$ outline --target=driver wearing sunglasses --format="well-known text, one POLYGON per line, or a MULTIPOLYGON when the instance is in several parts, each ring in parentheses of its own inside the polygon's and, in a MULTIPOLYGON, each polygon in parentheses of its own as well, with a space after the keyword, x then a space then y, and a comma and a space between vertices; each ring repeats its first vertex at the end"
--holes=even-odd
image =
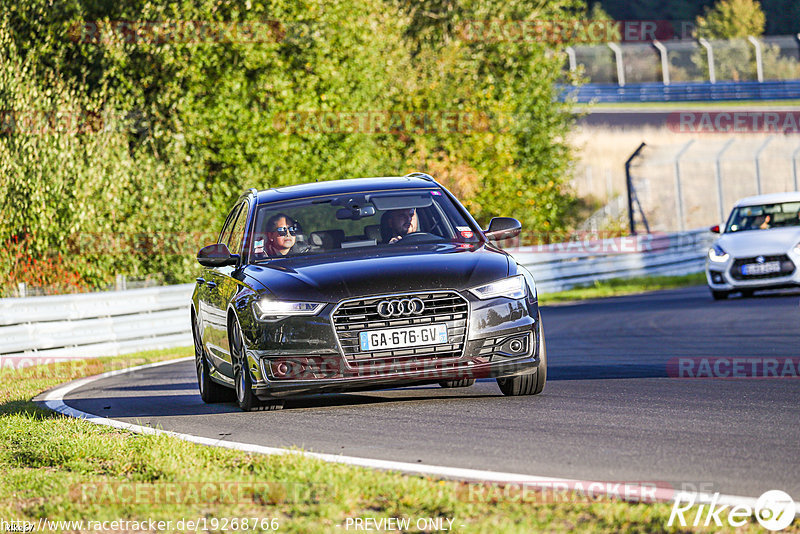
POLYGON ((267 223, 266 241, 264 251, 268 256, 273 257, 284 256, 288 254, 296 242, 296 235, 299 231, 296 221, 285 215, 280 213, 270 217, 267 223))

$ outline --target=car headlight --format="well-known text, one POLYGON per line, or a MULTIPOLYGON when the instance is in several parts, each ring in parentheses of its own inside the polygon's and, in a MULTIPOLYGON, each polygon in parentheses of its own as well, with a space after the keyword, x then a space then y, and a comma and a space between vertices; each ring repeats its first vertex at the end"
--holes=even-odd
POLYGON ((713 262, 724 262, 728 260, 729 254, 724 251, 719 245, 714 245, 709 249, 708 254, 709 260, 713 262))
POLYGON ((523 275, 517 275, 474 288, 470 289, 470 292, 480 299, 488 299, 498 297, 506 297, 512 299, 520 299, 526 297, 526 283, 523 275))
POLYGON ((263 298, 254 302, 253 307, 256 317, 260 320, 275 320, 289 316, 309 316, 316 315, 325 305, 324 303, 310 302, 298 302, 274 300, 267 298, 263 298))

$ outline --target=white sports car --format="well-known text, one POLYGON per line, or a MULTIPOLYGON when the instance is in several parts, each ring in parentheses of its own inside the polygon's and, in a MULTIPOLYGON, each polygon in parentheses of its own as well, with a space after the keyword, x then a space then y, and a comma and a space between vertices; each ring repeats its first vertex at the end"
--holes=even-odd
MULTIPOLYGON (((738 291, 744 296, 750 296, 755 290, 780 288, 800 286, 800 272, 797 268, 800 263, 800 192, 753 196, 741 200, 735 205, 719 238, 709 250, 706 265, 707 281, 714 299, 725 299, 730 293, 738 291)), ((720 234, 720 226, 714 226, 711 231, 720 234)))

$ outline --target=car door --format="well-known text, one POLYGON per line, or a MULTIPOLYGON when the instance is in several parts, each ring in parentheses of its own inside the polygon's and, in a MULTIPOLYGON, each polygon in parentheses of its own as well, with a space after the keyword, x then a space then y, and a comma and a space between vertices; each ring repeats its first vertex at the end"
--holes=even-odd
MULTIPOLYGON (((220 294, 218 287, 222 279, 220 275, 220 268, 214 268, 206 267, 203 272, 199 306, 199 313, 203 325, 202 332, 202 338, 212 364, 216 368, 220 368, 221 364, 225 362, 228 349, 224 309, 220 300, 220 294)), ((233 227, 242 208, 242 203, 238 202, 231 210, 219 235, 217 243, 228 243, 233 227)))
MULTIPOLYGON (((209 270, 210 283, 208 283, 210 296, 209 303, 217 320, 215 324, 215 345, 219 348, 215 364, 221 373, 232 378, 233 372, 227 328, 227 313, 228 305, 237 293, 241 284, 237 275, 241 273, 240 265, 229 265, 209 270)), ((246 199, 238 204, 239 209, 234 215, 229 232, 221 234, 219 243, 224 243, 232 254, 238 254, 242 259, 243 251, 244 234, 249 218, 249 203, 246 199)))

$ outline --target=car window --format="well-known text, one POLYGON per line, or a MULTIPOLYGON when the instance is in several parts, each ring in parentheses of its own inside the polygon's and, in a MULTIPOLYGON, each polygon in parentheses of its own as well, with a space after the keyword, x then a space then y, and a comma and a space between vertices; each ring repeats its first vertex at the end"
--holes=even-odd
POLYGON ((237 216, 236 221, 233 226, 229 240, 227 244, 230 252, 234 254, 241 254, 242 244, 243 243, 245 227, 249 211, 249 205, 246 201, 242 203, 242 207, 237 216))
POLYGON ((233 207, 228 216, 218 239, 218 243, 228 245, 230 241, 231 232, 236 220, 236 218, 241 208, 242 204, 240 203, 233 207))
POLYGON ((389 191, 326 197, 265 204, 258 206, 250 249, 255 260, 289 255, 341 252, 349 249, 366 248, 375 249, 377 253, 388 251, 405 244, 446 243, 474 243, 480 241, 477 229, 473 228, 449 198, 439 189, 423 190, 389 191), (282 252, 269 247, 276 243, 283 246, 282 252))
POLYGON ((758 230, 766 230, 775 228, 800 226, 800 202, 785 202, 780 203, 746 206, 735 208, 731 214, 725 232, 732 232, 758 230))

